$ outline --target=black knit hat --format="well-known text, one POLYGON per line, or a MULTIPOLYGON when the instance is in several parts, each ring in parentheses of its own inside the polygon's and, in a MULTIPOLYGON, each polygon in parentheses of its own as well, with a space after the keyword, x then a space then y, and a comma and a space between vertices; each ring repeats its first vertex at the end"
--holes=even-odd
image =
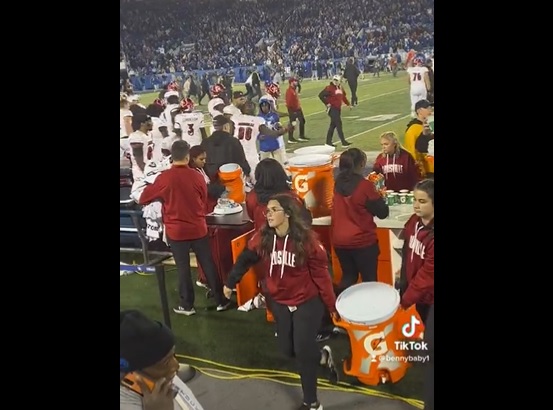
POLYGON ((163 359, 170 351, 174 347, 175 341, 174 335, 168 327, 161 323, 150 319, 138 310, 128 310, 120 312, 120 372, 126 373, 142 369, 154 365, 163 359))

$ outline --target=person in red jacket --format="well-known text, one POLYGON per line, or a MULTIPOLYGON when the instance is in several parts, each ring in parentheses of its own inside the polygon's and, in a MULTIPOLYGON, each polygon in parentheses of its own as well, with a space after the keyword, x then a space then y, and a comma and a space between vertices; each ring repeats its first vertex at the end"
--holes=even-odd
POLYGON ((414 208, 415 214, 406 222, 403 234, 404 242, 399 286, 401 295, 401 306, 406 309, 415 304, 422 321, 426 322, 429 310, 434 301, 434 180, 426 179, 418 182, 414 189, 414 208))
POLYGON ((295 357, 298 363, 304 399, 301 409, 308 410, 323 410, 317 398, 317 369, 321 364, 328 369, 330 382, 337 382, 337 371, 330 347, 325 345, 320 351, 315 340, 326 307, 337 319, 336 300, 328 267, 328 262, 326 250, 306 224, 301 214, 301 208, 296 199, 287 194, 280 194, 272 197, 267 204, 267 224, 251 238, 246 249, 242 252, 228 277, 224 292, 227 297, 232 294, 232 290, 249 268, 260 261, 266 274, 266 282, 267 290, 272 300, 271 307, 278 329, 278 340, 281 350, 289 357, 295 357))
POLYGON ((293 136, 295 125, 295 121, 299 121, 299 141, 309 141, 305 136, 305 125, 306 121, 302 110, 298 95, 299 95, 299 91, 297 90, 299 82, 296 78, 292 77, 289 80, 289 86, 285 95, 285 103, 288 111, 290 123, 294 126, 288 130, 288 142, 296 142, 293 136))
POLYGON ((374 216, 383 219, 389 216, 389 208, 375 187, 374 183, 363 177, 362 172, 366 165, 367 159, 366 154, 358 148, 350 148, 341 154, 339 162, 339 173, 335 181, 333 204, 331 215, 331 241, 342 268, 343 276, 338 288, 339 293, 356 283, 360 273, 363 282, 377 281, 377 274, 378 256, 380 252, 377 237, 374 216))
POLYGON ((260 230, 266 223, 266 218, 265 213, 269 199, 274 195, 282 193, 287 193, 296 199, 301 207, 306 223, 311 227, 312 220, 312 216, 309 210, 305 206, 304 201, 291 189, 285 172, 280 163, 276 160, 272 158, 265 158, 257 166, 255 172, 255 178, 256 182, 254 188, 246 196, 246 208, 249 216, 252 220, 256 231, 260 230))
POLYGON ((326 141, 326 145, 331 146, 335 146, 332 142, 334 131, 336 129, 339 137, 343 146, 348 146, 352 144, 345 139, 343 131, 341 115, 341 108, 342 104, 346 104, 351 110, 352 107, 346 96, 346 91, 340 86, 341 78, 339 75, 335 75, 332 80, 333 81, 319 93, 319 98, 327 106, 327 112, 330 118, 330 125, 327 134, 326 141))
POLYGON ((402 148, 394 131, 387 131, 380 135, 380 142, 382 149, 382 153, 378 155, 373 166, 373 171, 380 174, 384 175, 386 190, 398 191, 406 189, 411 191, 420 178, 420 171, 414 159, 410 153, 402 148))
POLYGON ((209 286, 213 293, 217 305, 217 311, 227 310, 231 301, 223 296, 222 288, 212 256, 207 234, 208 233, 206 219, 207 184, 201 174, 188 166, 190 145, 185 141, 177 140, 171 145, 172 167, 159 175, 153 183, 145 188, 139 200, 140 205, 146 205, 157 200, 162 201, 162 219, 165 229, 168 243, 173 254, 178 274, 179 306, 174 309, 175 313, 189 316, 196 313, 194 307, 195 295, 191 277, 190 258, 189 251, 193 250, 205 273, 209 286))

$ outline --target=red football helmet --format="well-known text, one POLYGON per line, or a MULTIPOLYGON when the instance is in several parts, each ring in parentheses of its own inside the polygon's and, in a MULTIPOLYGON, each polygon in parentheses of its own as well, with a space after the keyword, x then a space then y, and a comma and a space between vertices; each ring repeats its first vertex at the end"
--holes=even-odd
POLYGON ((162 99, 158 98, 156 98, 153 102, 153 104, 157 105, 163 108, 167 107, 166 106, 162 99))
POLYGON ((182 112, 192 112, 194 108, 194 102, 189 98, 183 98, 180 102, 180 108, 182 112))
POLYGON ((280 89, 278 85, 274 83, 269 83, 271 84, 266 85, 266 92, 270 95, 276 99, 278 99, 280 96, 280 89))
POLYGON ((226 89, 222 84, 218 83, 211 87, 210 91, 212 98, 215 98, 220 97, 220 96, 226 89))

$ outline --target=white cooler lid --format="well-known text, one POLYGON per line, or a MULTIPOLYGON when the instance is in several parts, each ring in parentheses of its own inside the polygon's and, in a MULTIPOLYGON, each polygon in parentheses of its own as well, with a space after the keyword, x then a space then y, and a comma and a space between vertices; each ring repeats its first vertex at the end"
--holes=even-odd
POLYGON ((292 166, 317 166, 322 165, 329 164, 333 161, 331 155, 319 154, 309 154, 307 155, 300 155, 289 158, 288 163, 292 166))
POLYGON ((393 287, 387 284, 379 282, 364 282, 352 286, 344 291, 337 299, 336 308, 342 319, 347 322, 366 325, 373 325, 381 323, 393 317, 399 307, 400 299, 399 292, 393 287))

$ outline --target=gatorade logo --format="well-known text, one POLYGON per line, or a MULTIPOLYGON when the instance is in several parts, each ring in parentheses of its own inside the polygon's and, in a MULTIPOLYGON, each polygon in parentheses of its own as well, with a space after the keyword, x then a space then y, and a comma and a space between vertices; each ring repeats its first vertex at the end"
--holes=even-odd
POLYGON ((310 173, 304 174, 299 173, 294 177, 293 186, 294 184, 294 189, 297 193, 301 194, 305 194, 310 191, 309 186, 309 182, 315 175, 316 174, 312 172, 308 172, 310 173))
POLYGON ((364 347, 366 351, 372 359, 373 362, 377 361, 376 357, 383 355, 388 351, 388 347, 386 342, 384 332, 378 332, 369 335, 365 338, 364 343, 364 347))

